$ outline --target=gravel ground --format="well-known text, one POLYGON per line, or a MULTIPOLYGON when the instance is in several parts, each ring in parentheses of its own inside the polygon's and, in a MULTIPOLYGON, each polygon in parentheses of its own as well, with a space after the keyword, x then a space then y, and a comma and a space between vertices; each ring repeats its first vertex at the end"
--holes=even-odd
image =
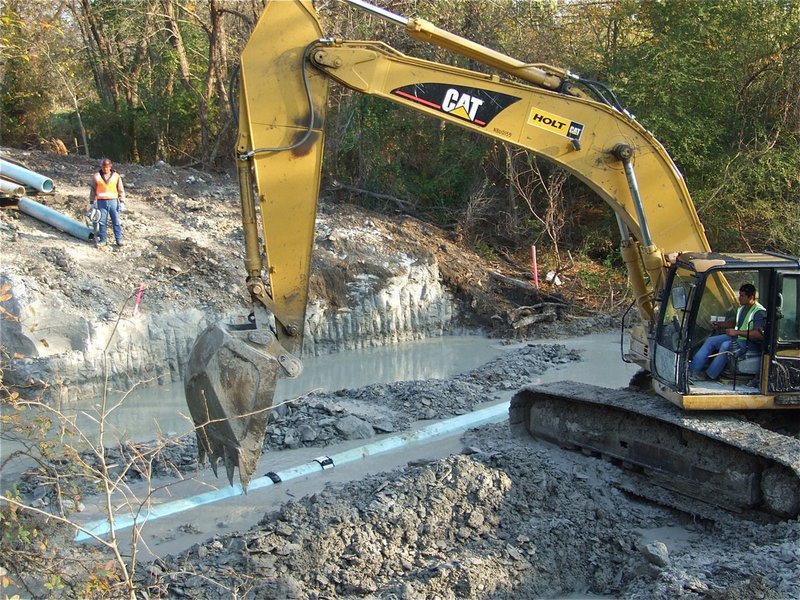
MULTIPOLYGON (((473 429, 463 436, 463 452, 438 460, 425 461, 344 484, 330 485, 317 493, 287 502, 248 531, 216 536, 180 552, 140 566, 138 584, 154 596, 205 598, 466 598, 475 599, 593 597, 633 598, 743 598, 783 599, 800 597, 800 523, 793 521, 756 523, 708 506, 701 517, 643 500, 628 491, 635 486, 634 475, 606 462, 527 438, 513 438, 506 422, 473 429)), ((577 362, 581 357, 561 345, 520 345, 485 366, 447 380, 401 382, 306 396, 273 421, 265 447, 271 452, 302 445, 323 447, 347 439, 366 438, 407 429, 412 421, 448 417, 476 408, 482 399, 495 397, 522 384, 554 366, 577 362)), ((194 448, 190 444, 167 452, 173 466, 183 458, 191 471, 194 448)))
POLYGON ((143 584, 180 596, 203 598, 251 597, 256 598, 539 598, 599 596, 633 598, 796 598, 800 592, 798 573, 800 530, 797 522, 759 525, 719 512, 716 519, 694 520, 685 514, 630 498, 614 484, 628 476, 609 464, 528 440, 510 439, 506 424, 495 424, 467 433, 463 454, 370 477, 287 503, 247 532, 214 538, 150 566, 143 584))

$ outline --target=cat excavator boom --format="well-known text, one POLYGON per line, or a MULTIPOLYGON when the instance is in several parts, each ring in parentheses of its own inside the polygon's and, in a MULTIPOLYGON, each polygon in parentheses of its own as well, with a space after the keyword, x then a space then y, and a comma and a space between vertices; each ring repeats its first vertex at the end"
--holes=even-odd
MULTIPOLYGON (((333 82, 526 150, 557 165, 586 184, 612 208, 617 218, 622 252, 642 324, 634 329, 627 357, 651 374, 654 390, 680 408, 701 410, 798 408, 800 400, 800 334, 797 330, 800 263, 794 258, 772 254, 740 255, 712 253, 682 175, 658 140, 620 105, 609 88, 556 67, 520 61, 438 28, 423 19, 402 17, 358 0, 347 2, 400 25, 410 37, 435 44, 500 72, 487 74, 408 56, 379 41, 345 40, 325 37, 311 1, 269 1, 242 54, 239 81, 237 150, 248 291, 252 299, 252 314, 245 325, 211 325, 195 342, 185 380, 186 398, 196 425, 201 457, 208 454, 214 467, 223 460, 231 483, 237 466, 245 489, 259 459, 277 378, 299 374, 323 150, 328 85, 333 82), (690 355, 710 329, 706 321, 735 303, 733 291, 743 279, 755 282, 769 312, 764 354, 758 358, 755 387, 738 386, 712 391, 694 385, 687 376, 690 355)), ((511 420, 533 433, 565 443, 591 446, 595 437, 589 413, 584 439, 561 441, 558 421, 562 412, 573 412, 568 395, 530 389, 520 391, 512 405, 511 420), (544 397, 552 408, 543 415, 544 397)), ((759 456, 760 469, 781 470, 780 484, 790 490, 772 512, 800 512, 797 461, 759 456)), ((757 505, 765 494, 758 483, 746 502, 757 505)), ((658 452, 658 441, 644 443, 644 454, 658 452)), ((646 462, 645 468, 660 469, 671 461, 646 462)), ((576 398, 586 412, 593 403, 576 398)), ((678 436, 686 434, 680 425, 673 425, 678 436)), ((615 448, 596 448, 614 456, 615 448)), ((643 461, 626 453, 625 461, 643 461)), ((601 412, 609 410, 601 402, 595 408, 601 412)), ((674 460, 676 469, 691 468, 674 460)), ((608 444, 621 444, 618 434, 608 444)))

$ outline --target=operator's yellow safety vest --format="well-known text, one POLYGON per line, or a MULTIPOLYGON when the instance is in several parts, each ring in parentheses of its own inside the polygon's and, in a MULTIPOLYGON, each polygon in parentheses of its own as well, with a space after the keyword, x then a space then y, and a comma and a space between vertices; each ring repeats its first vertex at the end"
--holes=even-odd
POLYGON ((103 178, 100 172, 94 174, 95 192, 96 200, 109 200, 118 199, 118 191, 117 189, 120 178, 117 172, 112 172, 110 177, 107 183, 103 178))
MULTIPOLYGON (((739 326, 741 313, 745 306, 740 306, 737 311, 736 318, 737 329, 742 330, 749 331, 755 315, 758 311, 767 311, 760 303, 756 302, 752 307, 750 307, 743 321, 739 326)), ((746 343, 747 341, 747 336, 738 336, 737 340, 746 343)))

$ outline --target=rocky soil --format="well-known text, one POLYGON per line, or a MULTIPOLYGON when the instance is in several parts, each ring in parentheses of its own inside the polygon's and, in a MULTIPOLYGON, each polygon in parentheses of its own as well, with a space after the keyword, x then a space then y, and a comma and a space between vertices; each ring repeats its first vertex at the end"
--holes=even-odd
MULTIPOLYGON (((140 597, 240 598, 586 598, 800 598, 800 524, 797 520, 762 523, 708 507, 701 515, 645 501, 635 490, 634 475, 608 463, 529 439, 514 439, 503 422, 466 432, 461 453, 326 487, 266 513, 254 528, 215 536, 177 552, 139 565, 136 578, 140 597)), ((0 210, 0 284, 8 281, 14 297, 1 305, 19 320, 4 319, 1 344, 12 354, 2 365, 6 383, 44 382, 70 402, 95 392, 99 375, 110 372, 115 385, 179 379, 192 336, 209 320, 246 310, 240 278, 242 254, 235 183, 225 175, 162 166, 121 165, 130 197, 124 223, 127 245, 121 252, 102 251, 14 211, 0 210), (145 291, 138 316, 132 314, 132 302, 141 284, 145 291)), ((487 274, 502 267, 488 264, 433 227, 405 216, 386 217, 323 201, 312 285, 312 307, 308 321, 310 353, 385 343, 475 326, 515 340, 609 326, 610 320, 567 308, 569 299, 537 296, 518 286, 505 287, 487 274), (398 306, 376 314, 388 288, 400 299, 398 306), (519 329, 519 307, 545 305, 559 309, 529 308, 527 326, 519 329), (373 326, 390 313, 392 328, 373 326)), ((580 356, 559 345, 522 344, 487 365, 448 380, 410 381, 307 396, 275 413, 264 445, 271 453, 298 447, 322 448, 346 440, 370 438, 408 430, 414 423, 462 414, 499 398, 555 365, 580 364, 580 356)), ((54 179, 59 193, 41 201, 79 219, 86 205, 88 178, 97 161, 3 148, 7 155, 54 179)), ((71 533, 48 525, 53 541, 40 551, 47 566, 109 561, 104 549, 71 543, 71 533)), ((29 596, 72 597, 86 586, 87 573, 73 567, 70 581, 79 587, 47 588, 4 558, 0 574, 30 579, 29 596)), ((159 478, 196 471, 194 440, 178 440, 164 454, 159 478)), ((34 478, 19 481, 24 498, 46 509, 55 503, 34 478)), ((97 597, 113 596, 116 590, 95 587, 97 597)), ((510 268, 504 275, 525 279, 510 268)), ((115 450, 123 463, 125 447, 115 450)))
MULTIPOLYGON (((257 526, 217 535, 137 567, 136 586, 151 597, 192 598, 400 598, 409 599, 598 598, 665 599, 681 598, 786 600, 800 595, 800 522, 754 522, 715 508, 677 510, 644 499, 637 491, 637 476, 609 463, 527 438, 514 438, 505 422, 470 430, 462 437, 463 451, 442 459, 409 461, 407 466, 341 484, 332 484, 266 512, 257 526)), ((580 356, 559 344, 519 345, 482 367, 447 380, 401 382, 312 395, 301 400, 274 421, 265 445, 272 453, 299 446, 324 448, 347 439, 366 439, 407 430, 412 420, 445 418, 471 410, 558 365, 580 365, 580 356)), ((158 485, 174 479, 176 467, 191 477, 196 449, 185 441, 163 451, 164 467, 156 476, 158 485)), ((73 545, 67 531, 55 555, 66 564, 84 564, 89 556, 97 563, 104 555, 95 548, 73 545)), ((207 527, 187 514, 177 530, 164 530, 165 537, 192 537, 207 527)), ((112 464, 125 464, 125 454, 112 454, 112 464)))
POLYGON ((800 592, 797 571, 800 537, 797 523, 755 525, 723 513, 713 520, 694 521, 679 513, 635 500, 614 485, 624 474, 605 463, 524 440, 509 440, 506 424, 486 426, 467 435, 464 454, 371 477, 286 503, 280 510, 266 514, 257 527, 238 534, 211 539, 178 556, 169 557, 150 567, 147 585, 182 597, 226 598, 236 594, 257 598, 562 598, 610 597, 619 598, 796 598, 800 592))

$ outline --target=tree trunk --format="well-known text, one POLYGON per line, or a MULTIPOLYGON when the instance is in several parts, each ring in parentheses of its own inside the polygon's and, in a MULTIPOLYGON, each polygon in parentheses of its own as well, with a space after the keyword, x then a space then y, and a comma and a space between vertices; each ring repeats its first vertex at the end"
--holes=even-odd
POLYGON ((102 18, 95 13, 94 4, 91 0, 78 0, 79 4, 76 15, 80 22, 86 44, 92 59, 92 69, 95 75, 99 95, 103 99, 105 104, 110 104, 116 112, 121 109, 121 93, 118 79, 116 74, 119 68, 118 48, 113 39, 106 33, 102 18))
POLYGON ((178 58, 178 77, 181 84, 190 96, 197 100, 197 117, 200 133, 199 147, 202 151, 210 147, 208 115, 208 106, 205 95, 199 93, 193 86, 192 77, 186 50, 178 24, 173 0, 161 0, 164 13, 165 27, 168 33, 168 41, 175 51, 178 58))

